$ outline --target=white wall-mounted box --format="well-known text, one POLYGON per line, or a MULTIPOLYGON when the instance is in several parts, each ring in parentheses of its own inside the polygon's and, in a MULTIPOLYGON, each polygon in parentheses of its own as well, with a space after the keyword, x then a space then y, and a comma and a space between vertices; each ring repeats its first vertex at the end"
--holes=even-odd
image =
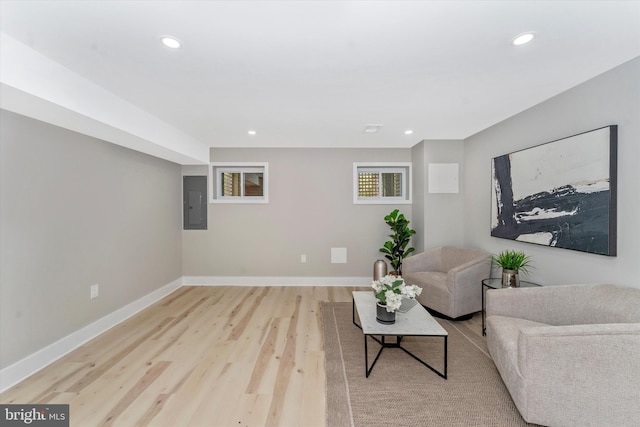
POLYGON ((459 167, 458 163, 428 163, 428 193, 459 193, 459 167))

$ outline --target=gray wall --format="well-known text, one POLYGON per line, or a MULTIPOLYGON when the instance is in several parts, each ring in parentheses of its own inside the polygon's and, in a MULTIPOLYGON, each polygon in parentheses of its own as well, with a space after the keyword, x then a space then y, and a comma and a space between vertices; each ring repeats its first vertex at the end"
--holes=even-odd
MULTIPOLYGON (((383 255, 377 251, 387 238, 389 230, 383 218, 397 206, 411 220, 411 205, 354 205, 352 188, 353 162, 411 161, 411 149, 318 149, 308 148, 234 149, 212 148, 211 161, 240 162, 269 162, 269 204, 210 204, 208 212, 209 229, 205 231, 183 231, 183 271, 185 276, 244 276, 335 277, 372 276, 372 263, 383 255), (347 264, 333 264, 330 261, 331 247, 347 247, 347 264), (307 254, 307 263, 300 263, 300 254, 307 254)), ((183 173, 187 175, 199 171, 205 175, 205 168, 183 167, 183 173)))
POLYGON ((427 171, 424 159, 425 146, 425 142, 423 141, 414 146, 411 151, 413 174, 413 183, 414 187, 413 196, 413 202, 411 212, 412 222, 408 225, 417 232, 412 239, 412 245, 415 249, 415 253, 419 253, 425 251, 425 237, 426 229, 424 209, 427 184, 427 171))
POLYGON ((463 244, 463 225, 464 188, 462 177, 464 166, 464 146, 462 140, 425 140, 413 147, 412 154, 415 188, 420 197, 414 198, 413 211, 413 225, 417 232, 415 239, 416 253, 435 247, 450 245, 458 246, 463 244), (459 167, 459 193, 428 193, 428 167, 429 163, 457 163, 459 167))
POLYGON ((1 171, 0 278, 0 369, 5 367, 149 293, 181 277, 181 166, 3 110, 0 114, 1 171), (100 297, 90 300, 90 284, 100 284, 100 297))
POLYGON ((536 267, 529 276, 530 280, 546 284, 592 283, 613 283, 640 287, 640 77, 640 59, 635 59, 580 85, 465 140, 465 191, 464 240, 466 245, 484 248, 494 253, 507 248, 523 250, 533 258, 536 267), (490 162, 492 157, 612 124, 618 124, 618 257, 609 257, 494 238, 489 236, 490 218, 490 162))

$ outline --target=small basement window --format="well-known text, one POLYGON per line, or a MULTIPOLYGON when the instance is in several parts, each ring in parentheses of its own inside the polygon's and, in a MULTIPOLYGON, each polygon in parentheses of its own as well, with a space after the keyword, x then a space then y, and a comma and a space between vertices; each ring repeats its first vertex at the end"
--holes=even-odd
POLYGON ((353 170, 354 175, 353 179, 354 183, 354 204, 411 204, 411 163, 402 163, 354 163, 353 170))
POLYGON ((227 162, 212 162, 210 165, 210 203, 268 203, 268 163, 264 162, 245 162, 241 163, 227 162))

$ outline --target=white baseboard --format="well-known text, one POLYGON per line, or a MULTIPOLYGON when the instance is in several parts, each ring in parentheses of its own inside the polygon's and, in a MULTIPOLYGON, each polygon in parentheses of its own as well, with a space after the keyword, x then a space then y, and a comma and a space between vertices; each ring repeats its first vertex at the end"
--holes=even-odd
POLYGON ((371 285, 372 277, 275 277, 253 276, 183 276, 183 286, 352 286, 357 287, 362 286, 366 287, 371 285))
POLYGON ((117 310, 46 347, 5 368, 0 371, 0 393, 42 369, 92 339, 132 316, 181 287, 183 278, 179 278, 172 282, 117 310))

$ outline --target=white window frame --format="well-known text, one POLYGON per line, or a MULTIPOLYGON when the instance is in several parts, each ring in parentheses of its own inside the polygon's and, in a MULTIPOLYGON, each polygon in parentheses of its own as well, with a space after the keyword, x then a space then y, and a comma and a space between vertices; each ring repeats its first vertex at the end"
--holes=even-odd
MULTIPOLYGON (((209 203, 242 203, 246 204, 255 203, 268 203, 268 195, 269 169, 268 162, 211 162, 209 168, 209 203), (226 172, 243 173, 263 173, 263 196, 222 196, 222 183, 221 174, 226 172)), ((244 185, 240 186, 244 189, 244 185)))
POLYGON ((353 204, 412 204, 412 162, 353 162, 353 204), (381 190, 378 197, 359 197, 359 174, 360 172, 372 173, 370 172, 385 173, 402 173, 401 197, 383 197, 381 190))

